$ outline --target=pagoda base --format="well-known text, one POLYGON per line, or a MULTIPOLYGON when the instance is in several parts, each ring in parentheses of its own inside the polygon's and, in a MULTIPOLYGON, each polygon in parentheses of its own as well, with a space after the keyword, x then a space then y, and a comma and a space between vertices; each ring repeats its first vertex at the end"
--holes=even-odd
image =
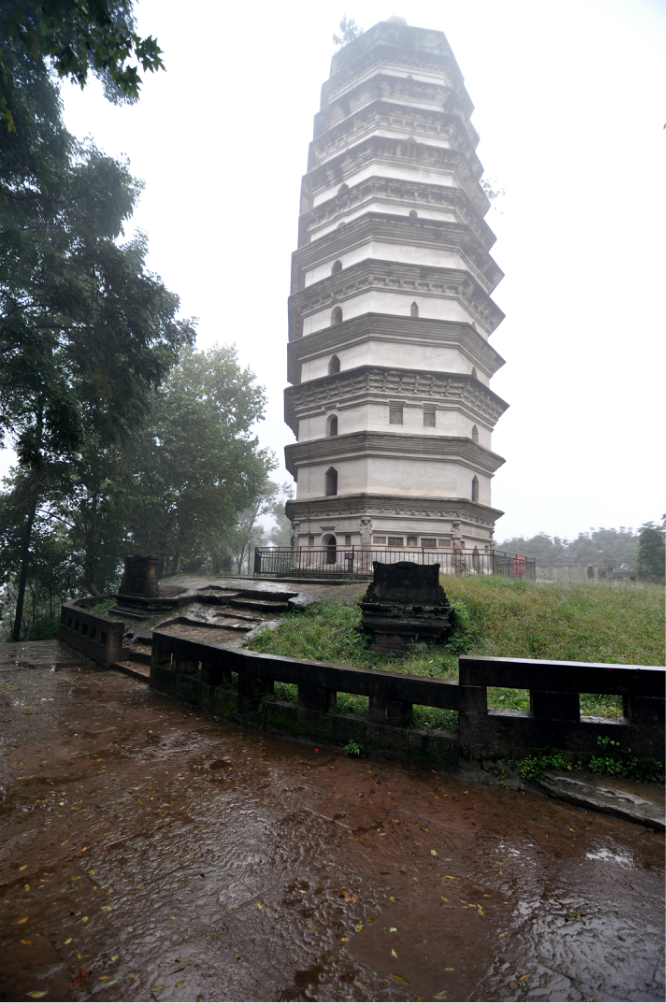
POLYGON ((495 522, 503 515, 502 511, 466 499, 456 498, 410 497, 382 494, 361 493, 287 501, 286 513, 293 526, 295 546, 324 546, 334 542, 339 545, 390 546, 450 548, 459 546, 476 547, 481 551, 492 548, 495 522))

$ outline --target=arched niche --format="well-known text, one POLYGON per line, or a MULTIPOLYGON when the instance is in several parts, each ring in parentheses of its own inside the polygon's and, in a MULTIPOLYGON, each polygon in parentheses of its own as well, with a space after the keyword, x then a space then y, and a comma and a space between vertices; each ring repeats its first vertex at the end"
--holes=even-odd
POLYGON ((327 436, 333 437, 338 435, 338 415, 330 415, 327 419, 326 426, 327 424, 327 436))
POLYGON ((475 475, 472 480, 471 493, 471 500, 474 502, 478 502, 479 498, 479 482, 477 476, 475 475))
POLYGON ((329 467, 325 474, 325 496, 335 496, 338 492, 338 473, 336 469, 332 467, 329 467))
POLYGON ((340 372, 340 361, 338 355, 333 355, 329 361, 328 367, 328 371, 329 375, 336 374, 340 372))
POLYGON ((342 310, 340 306, 336 306, 333 310, 331 314, 331 326, 336 326, 342 323, 343 317, 342 310))
POLYGON ((342 269, 342 264, 340 260, 337 260, 333 262, 331 270, 331 274, 338 274, 342 269))

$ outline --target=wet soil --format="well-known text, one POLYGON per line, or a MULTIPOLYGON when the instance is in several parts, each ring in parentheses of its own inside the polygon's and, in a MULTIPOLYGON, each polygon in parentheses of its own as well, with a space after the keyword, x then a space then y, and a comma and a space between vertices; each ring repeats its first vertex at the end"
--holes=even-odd
POLYGON ((100 670, 55 641, 0 647, 0 710, 2 718, 0 912, 0 999, 85 1000, 663 1000, 662 834, 532 793, 350 757, 329 749, 283 743, 202 718, 127 676, 100 670))

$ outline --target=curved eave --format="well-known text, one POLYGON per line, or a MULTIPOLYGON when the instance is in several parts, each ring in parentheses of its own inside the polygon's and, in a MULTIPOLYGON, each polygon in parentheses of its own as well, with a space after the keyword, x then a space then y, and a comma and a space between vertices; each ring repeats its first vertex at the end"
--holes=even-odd
POLYGON ((346 459, 356 459, 360 457, 378 457, 394 459, 399 462, 417 459, 435 461, 459 462, 470 469, 490 476, 505 462, 504 458, 482 447, 469 438, 448 436, 426 436, 417 434, 370 431, 366 430, 347 434, 285 445, 285 462, 287 470, 295 477, 298 466, 306 464, 334 462, 346 459))
POLYGON ((325 328, 306 337, 292 342, 288 346, 288 380, 294 384, 300 384, 300 368, 303 362, 329 352, 333 354, 342 349, 371 340, 381 340, 404 343, 407 347, 411 344, 422 344, 434 347, 446 346, 459 346, 465 353, 473 365, 477 366, 490 377, 505 364, 505 360, 471 324, 422 318, 413 318, 399 315, 368 312, 334 327, 325 328))
POLYGON ((368 364, 285 388, 284 395, 284 409, 285 421, 297 436, 300 417, 309 417, 331 410, 331 398, 338 394, 340 401, 338 407, 384 402, 389 398, 387 393, 373 385, 373 381, 394 377, 390 391, 391 398, 415 407, 425 399, 436 403, 441 400, 440 406, 460 407, 464 412, 474 412, 474 418, 490 429, 510 406, 491 390, 470 374, 449 373, 415 369, 399 369, 368 364), (485 405, 486 414, 482 412, 474 398, 480 399, 485 405))

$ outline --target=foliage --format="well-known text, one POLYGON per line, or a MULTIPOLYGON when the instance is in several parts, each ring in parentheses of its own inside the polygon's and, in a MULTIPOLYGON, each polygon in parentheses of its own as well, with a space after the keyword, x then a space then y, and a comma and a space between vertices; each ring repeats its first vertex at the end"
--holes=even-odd
POLYGON ((665 778, 663 761, 653 759, 645 760, 632 755, 630 749, 623 750, 619 743, 608 737, 599 736, 597 740, 601 754, 591 758, 588 764, 588 769, 595 774, 626 777, 636 780, 663 784, 665 778))
POLYGON ((172 574, 179 574, 183 556, 197 558, 235 525, 238 513, 249 507, 263 490, 267 473, 274 465, 272 454, 260 448, 251 427, 263 417, 265 398, 251 371, 238 365, 236 348, 215 346, 206 352, 190 351, 174 369, 157 395, 148 423, 137 435, 133 453, 133 488, 129 528, 134 549, 163 558, 172 574))
POLYGON ((350 756, 354 756, 359 757, 363 751, 361 746, 356 742, 354 740, 350 740, 344 748, 345 753, 350 756))
POLYGON ((58 91, 40 54, 26 52, 22 37, 5 37, 2 42, 3 86, 7 86, 16 130, 4 133, 0 163, 0 446, 9 435, 19 458, 11 489, 13 505, 21 499, 24 506, 15 525, 20 527, 14 636, 18 639, 29 570, 33 529, 55 498, 66 495, 75 472, 73 461, 89 438, 98 436, 105 445, 121 442, 145 416, 153 393, 183 347, 194 339, 193 325, 175 319, 179 300, 145 269, 146 242, 142 235, 122 245, 123 224, 130 218, 141 187, 130 175, 126 165, 104 156, 92 146, 78 145, 63 127, 58 91))
POLYGON ((640 529, 638 535, 638 545, 635 564, 638 571, 642 576, 664 579, 665 573, 665 550, 666 516, 662 516, 662 526, 657 526, 651 522, 645 523, 640 529))
POLYGON ((250 565, 253 548, 269 542, 278 545, 289 545, 289 538, 284 540, 284 522, 290 525, 284 513, 284 499, 291 496, 291 486, 286 484, 281 485, 266 479, 253 504, 239 513, 235 525, 229 528, 219 540, 215 542, 202 566, 209 567, 212 572, 217 574, 223 568, 230 570, 234 562, 237 573, 251 573, 250 565), (264 524, 260 520, 270 516, 274 521, 271 531, 267 532, 264 524))
POLYGON ((84 88, 90 70, 104 82, 106 96, 113 102, 138 100, 141 82, 138 66, 130 64, 134 59, 144 70, 153 72, 163 67, 160 48, 152 37, 142 38, 135 31, 131 0, 20 0, 3 0, 0 4, 0 116, 9 131, 16 131, 14 98, 17 86, 12 60, 6 58, 7 48, 14 48, 30 58, 41 72, 47 72, 52 65, 61 78, 70 78, 84 88))
POLYGON ((531 538, 517 537, 505 540, 497 545, 497 549, 515 553, 525 554, 536 558, 538 564, 589 564, 598 565, 607 560, 619 566, 625 565, 627 569, 633 566, 638 544, 638 535, 630 528, 621 527, 617 529, 592 529, 587 533, 580 533, 576 539, 571 541, 560 537, 550 537, 542 532, 531 538))
POLYGON ((349 19, 344 15, 339 25, 340 35, 334 33, 332 37, 335 44, 339 47, 347 45, 363 33, 363 29, 358 27, 354 19, 349 19))
POLYGON ((543 777, 546 770, 554 769, 559 770, 567 769, 569 763, 564 759, 560 753, 550 751, 546 751, 528 756, 524 759, 521 771, 521 777, 524 779, 539 779, 543 777))

